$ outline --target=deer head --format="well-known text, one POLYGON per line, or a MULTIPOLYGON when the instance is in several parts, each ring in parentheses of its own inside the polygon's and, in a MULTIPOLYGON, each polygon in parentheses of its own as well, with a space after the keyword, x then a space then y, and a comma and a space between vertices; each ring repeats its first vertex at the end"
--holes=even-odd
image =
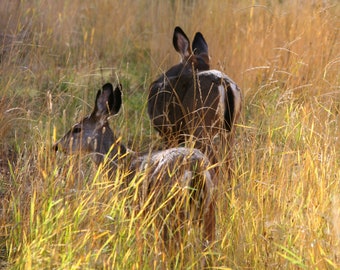
POLYGON ((118 113, 122 103, 121 92, 121 85, 119 85, 113 90, 113 85, 107 82, 97 93, 94 109, 92 113, 77 123, 59 140, 55 143, 53 147, 55 151, 60 150, 69 154, 74 153, 91 153, 93 154, 92 158, 97 165, 103 160, 104 154, 105 156, 109 151, 114 158, 119 153, 125 153, 125 147, 119 143, 108 123, 108 117, 109 117, 118 113))
POLYGON ((196 33, 192 44, 192 48, 190 48, 190 42, 188 38, 184 32, 181 28, 177 26, 174 30, 173 39, 173 45, 176 51, 180 54, 181 58, 181 62, 168 70, 165 75, 169 78, 169 77, 178 76, 183 73, 192 72, 193 70, 198 71, 209 70, 209 63, 208 46, 202 34, 199 32, 196 33))

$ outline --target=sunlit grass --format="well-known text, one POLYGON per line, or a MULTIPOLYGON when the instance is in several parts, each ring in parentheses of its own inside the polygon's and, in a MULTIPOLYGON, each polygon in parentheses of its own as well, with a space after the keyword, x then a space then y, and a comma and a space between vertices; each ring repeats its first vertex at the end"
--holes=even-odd
POLYGON ((340 199, 339 78, 339 4, 335 1, 193 1, 44 1, 5 1, 0 2, 0 126, 0 267, 11 269, 150 269, 157 268, 198 269, 201 259, 209 258, 209 263, 218 269, 336 269, 340 267, 340 199), (191 39, 196 31, 202 32, 209 46, 212 68, 221 69, 239 84, 244 96, 242 118, 237 128, 233 179, 227 179, 227 173, 221 175, 218 191, 216 241, 205 251, 200 250, 196 231, 185 236, 182 245, 168 253, 164 252, 154 220, 157 211, 133 211, 138 199, 138 181, 144 180, 141 174, 131 189, 121 189, 127 172, 119 171, 114 179, 108 179, 105 168, 96 169, 87 157, 70 157, 52 153, 51 146, 70 126, 91 110, 96 91, 103 83, 120 81, 123 85, 124 111, 109 121, 117 134, 134 150, 146 151, 161 144, 148 119, 145 109, 149 83, 179 59, 172 45, 172 30, 179 24, 191 39))

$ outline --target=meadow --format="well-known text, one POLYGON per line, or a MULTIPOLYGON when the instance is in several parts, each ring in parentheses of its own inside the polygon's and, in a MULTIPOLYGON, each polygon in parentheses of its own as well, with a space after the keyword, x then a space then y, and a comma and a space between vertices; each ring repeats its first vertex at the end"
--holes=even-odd
POLYGON ((69 0, 1 0, 0 5, 0 269, 199 269, 199 261, 208 256, 211 269, 340 269, 340 46, 339 42, 340 6, 337 0, 253 0, 227 1, 173 0, 169 1, 69 0), (123 84, 123 110, 110 120, 111 126, 129 147, 139 152, 162 145, 161 140, 151 126, 146 111, 148 87, 156 77, 180 60, 172 45, 172 32, 178 24, 192 39, 196 31, 202 32, 208 44, 212 67, 228 74, 241 88, 243 96, 241 118, 236 128, 233 175, 229 179, 226 172, 221 174, 216 214, 217 222, 216 240, 207 250, 199 252, 193 235, 188 235, 185 244, 170 256, 159 249, 158 241, 152 233, 152 216, 131 215, 127 209, 134 197, 122 197, 117 186, 125 179, 123 171, 113 181, 107 178, 104 168, 96 169, 87 156, 66 156, 52 152, 52 144, 78 120, 91 111, 97 89, 107 82, 123 84))

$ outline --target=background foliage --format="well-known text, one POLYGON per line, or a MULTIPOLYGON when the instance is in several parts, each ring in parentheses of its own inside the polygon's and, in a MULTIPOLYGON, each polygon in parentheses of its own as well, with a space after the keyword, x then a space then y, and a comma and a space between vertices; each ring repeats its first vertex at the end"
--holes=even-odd
MULTIPOLYGON (((115 131, 135 150, 144 150, 161 143, 150 125, 145 109, 148 86, 160 73, 179 61, 172 45, 172 34, 175 26, 180 25, 191 39, 196 31, 202 32, 208 42, 212 68, 222 70, 238 83, 244 96, 242 118, 237 130, 237 143, 235 147, 235 176, 231 179, 219 179, 226 187, 220 191, 217 215, 217 240, 209 251, 213 266, 219 269, 231 268, 236 269, 332 269, 340 267, 340 143, 339 136, 340 88, 339 4, 337 0, 223 1, 175 0, 171 1, 67 0, 60 1, 44 0, 2 0, 0 4, 0 253, 1 267, 12 269, 79 269, 143 269, 169 267, 169 259, 159 251, 155 241, 147 241, 149 222, 128 216, 125 209, 128 202, 118 196, 113 182, 109 181, 84 158, 65 157, 57 158, 50 151, 52 143, 75 122, 91 110, 96 90, 105 82, 122 82, 124 89, 124 111, 111 121, 115 131), (144 235, 141 243, 135 240, 138 234, 144 235)), ((197 260, 205 255, 185 247, 186 260, 178 260, 170 267, 179 268, 197 268, 197 260)))

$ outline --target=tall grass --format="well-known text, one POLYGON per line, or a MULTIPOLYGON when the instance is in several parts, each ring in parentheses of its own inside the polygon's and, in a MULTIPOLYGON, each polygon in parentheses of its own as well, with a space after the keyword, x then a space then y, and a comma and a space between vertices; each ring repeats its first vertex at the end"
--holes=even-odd
POLYGON ((5 0, 0 2, 0 106, 0 167, 0 266, 9 269, 146 269, 159 268, 196 269, 200 260, 209 254, 212 266, 218 269, 232 268, 237 269, 335 269, 340 267, 340 151, 339 129, 340 93, 339 5, 337 1, 215 1, 48 1, 15 1, 5 0), (146 116, 145 109, 148 86, 155 77, 179 60, 172 46, 172 30, 179 24, 192 39, 195 31, 202 31, 209 45, 212 67, 224 71, 240 85, 244 96, 242 120, 238 127, 235 149, 235 176, 231 179, 221 176, 222 189, 218 189, 216 242, 204 252, 196 252, 194 236, 188 235, 187 244, 170 258, 160 248, 148 217, 133 216, 128 209, 134 198, 121 196, 116 187, 124 180, 124 171, 113 181, 106 178, 105 169, 96 170, 86 157, 55 156, 51 151, 51 144, 73 123, 91 109, 96 90, 106 81, 120 81, 123 85, 125 110, 112 121, 114 128, 134 150, 144 150, 160 144, 146 116))

